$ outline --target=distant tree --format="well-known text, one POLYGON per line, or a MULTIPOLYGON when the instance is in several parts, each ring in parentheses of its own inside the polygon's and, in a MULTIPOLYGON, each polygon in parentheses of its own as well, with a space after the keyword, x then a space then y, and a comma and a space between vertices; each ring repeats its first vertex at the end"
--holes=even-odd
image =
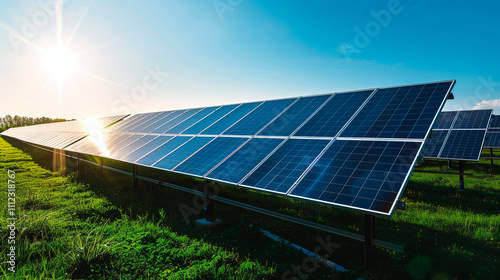
POLYGON ((36 117, 36 118, 24 116, 20 116, 16 115, 13 118, 11 115, 7 115, 4 117, 0 117, 0 132, 2 132, 8 129, 8 128, 25 126, 41 124, 46 123, 61 122, 68 121, 68 120, 61 118, 56 118, 54 119, 42 116, 43 117, 36 117))

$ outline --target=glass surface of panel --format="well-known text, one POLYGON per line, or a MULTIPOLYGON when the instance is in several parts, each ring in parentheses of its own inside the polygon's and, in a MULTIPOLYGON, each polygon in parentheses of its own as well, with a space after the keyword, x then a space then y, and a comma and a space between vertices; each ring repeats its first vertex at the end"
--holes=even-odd
POLYGON ((221 107, 205 118, 201 120, 181 133, 182 134, 198 134, 205 129, 233 110, 240 105, 238 104, 234 104, 236 105, 226 105, 221 107))
POLYGON ((482 149, 482 145, 484 140, 486 131, 484 130, 451 130, 447 140, 440 155, 440 158, 447 159, 478 160, 482 149))
POLYGON ((174 137, 172 136, 159 136, 130 153, 126 155, 121 157, 120 160, 126 161, 129 162, 134 162, 161 146, 174 137))
POLYGON ((150 141, 157 137, 156 135, 133 135, 135 136, 129 138, 126 142, 130 142, 129 143, 113 153, 111 157, 114 159, 119 159, 128 154, 139 148, 150 141))
POLYGON ((222 180, 227 182, 238 183, 283 141, 283 139, 257 138, 253 138, 227 159, 206 177, 222 180))
POLYGON ((493 115, 492 114, 490 123, 489 128, 499 128, 500 130, 500 115, 493 115))
POLYGON ((133 132, 140 133, 144 131, 145 130, 151 129, 151 125, 152 126, 163 119, 168 119, 166 118, 174 112, 175 111, 166 111, 160 113, 144 122, 143 122, 139 125, 134 126, 129 129, 129 132, 133 132))
POLYGON ((458 111, 458 115, 452 129, 472 129, 476 128, 481 129, 485 129, 488 127, 489 121, 492 111, 493 110, 475 110, 471 111, 458 111))
POLYGON ((422 150, 422 156, 426 157, 430 157, 437 158, 447 136, 449 132, 449 130, 433 130, 426 140, 424 146, 422 150))
POLYGON ((174 119, 155 129, 152 133, 159 133, 163 134, 165 133, 172 128, 189 118, 198 112, 202 110, 201 108, 196 108, 198 109, 190 109, 185 112, 174 119))
POLYGON ((177 110, 170 114, 164 118, 141 130, 140 132, 143 133, 156 133, 160 134, 167 128, 171 127, 172 126, 168 124, 173 121, 174 121, 188 111, 189 110, 183 109, 185 110, 177 110))
POLYGON ((228 114, 214 123, 206 129, 201 132, 201 134, 206 135, 217 135, 223 132, 259 105, 264 102, 254 102, 252 103, 246 103, 242 104, 237 108, 232 111, 228 114))
POLYGON ((223 133, 225 135, 254 135, 272 120, 281 113, 282 113, 284 109, 294 102, 297 98, 291 99, 285 99, 281 100, 267 101, 239 121, 233 126, 223 133))
POLYGON ((173 138, 144 156, 136 161, 136 163, 144 165, 151 166, 159 160, 192 138, 192 137, 177 136, 173 138))
POLYGON ((197 151, 212 140, 215 139, 212 137, 193 137, 193 138, 181 146, 177 149, 173 151, 165 157, 155 164, 153 166, 157 168, 163 168, 161 169, 171 170, 179 164, 197 151))
POLYGON ((299 197, 346 207, 357 208, 368 212, 373 211, 381 212, 388 215, 394 204, 411 167, 421 143, 417 142, 407 142, 336 140, 289 194, 299 197))
POLYGON ((441 112, 438 117, 433 127, 435 129, 450 129, 456 116, 458 112, 456 111, 448 111, 446 112, 441 112))
POLYGON ((257 188, 282 193, 286 193, 326 146, 330 142, 326 140, 290 139, 289 139, 240 184, 257 188))
POLYGON ((373 90, 365 91, 347 93, 343 93, 335 94, 322 109, 317 112, 294 136, 307 136, 330 137, 334 137, 350 119, 371 94, 373 90))
POLYGON ((487 148, 500 148, 500 133, 493 133, 487 132, 486 135, 484 143, 484 147, 487 148))
POLYGON ((180 165, 173 170, 178 171, 190 174, 201 176, 205 175, 209 171, 246 141, 249 139, 247 138, 234 138, 218 137, 190 157, 180 165))
POLYGON ((205 108, 200 111, 194 115, 180 123, 174 127, 165 132, 165 134, 178 134, 180 133, 192 125, 218 109, 220 107, 216 106, 218 107, 211 107, 205 108))
POLYGON ((424 139, 430 127, 444 100, 447 96, 453 82, 448 82, 434 83, 391 88, 379 89, 372 97, 341 134, 342 137, 396 138, 424 139))
POLYGON ((289 108, 281 115, 277 118, 264 129, 258 135, 275 136, 289 136, 328 99, 332 95, 320 95, 322 96, 305 97, 300 99, 289 108))

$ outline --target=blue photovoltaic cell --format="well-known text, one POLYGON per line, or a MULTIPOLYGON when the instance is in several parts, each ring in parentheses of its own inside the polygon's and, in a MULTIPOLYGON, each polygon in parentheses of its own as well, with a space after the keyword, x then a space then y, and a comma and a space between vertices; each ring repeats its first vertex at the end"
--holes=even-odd
POLYGON ((489 121, 492 111, 493 110, 475 110, 471 111, 458 111, 458 115, 452 129, 476 129, 474 128, 481 129, 479 128, 485 129, 488 127, 489 121))
POLYGON ((490 123, 489 128, 500 128, 500 115, 493 115, 492 114, 490 123))
POLYGON ((126 146, 136 141, 143 136, 141 135, 126 135, 129 136, 123 139, 125 141, 116 142, 113 144, 106 144, 107 149, 111 156, 112 157, 114 157, 115 153, 126 146))
POLYGON ((144 114, 144 116, 143 117, 132 122, 132 120, 130 123, 123 126, 118 130, 116 131, 119 132, 131 132, 133 128, 141 127, 141 125, 145 123, 149 120, 155 117, 160 114, 160 112, 156 112, 154 113, 150 113, 144 114))
POLYGON ((238 104, 234 104, 236 105, 226 105, 221 107, 217 110, 184 131, 180 134, 198 134, 202 131, 233 110, 240 105, 238 104))
POLYGON ((254 171, 254 172, 240 184, 257 188, 282 193, 286 193, 326 146, 330 140, 289 139, 254 171))
POLYGON ((271 101, 267 101, 239 121, 233 126, 223 133, 225 135, 254 135, 278 115, 294 101, 298 98, 294 98, 292 99, 277 100, 271 101))
POLYGON ((407 142, 336 140, 291 192, 291 195, 308 199, 345 206, 381 212, 388 215, 403 185, 421 144, 420 142, 407 142))
POLYGON ((305 124, 294 136, 309 136, 330 137, 334 137, 349 120, 366 100, 374 90, 369 90, 367 91, 335 94, 332 99, 305 124))
POLYGON ((170 170, 177 166, 180 163, 186 159, 213 139, 213 137, 194 137, 189 141, 172 152, 152 166, 159 168, 170 170))
POLYGON ((456 111, 450 111, 446 112, 441 112, 438 117, 434 125, 433 124, 433 129, 450 129, 456 116, 458 112, 456 111))
POLYGON ((106 129, 107 132, 120 132, 122 128, 131 125, 136 122, 143 118, 147 117, 147 116, 151 114, 147 113, 144 113, 146 114, 139 114, 131 116, 128 118, 106 129))
POLYGON ((370 99, 353 120, 340 135, 342 137, 362 137, 385 138, 397 138, 424 139, 436 115, 440 109, 454 81, 447 82, 379 89, 370 99))
POLYGON ((277 118, 258 134, 260 135, 279 136, 289 136, 293 132, 325 102, 331 95, 320 95, 322 96, 305 97, 300 99, 289 108, 281 115, 277 118))
POLYGON ((445 159, 452 159, 478 160, 482 148, 482 144, 484 140, 486 131, 484 130, 451 130, 447 140, 439 157, 445 159))
POLYGON ((174 120, 186 112, 188 110, 176 110, 163 118, 147 126, 145 126, 138 131, 140 133, 161 133, 158 131, 162 131, 164 129, 158 129, 161 127, 165 125, 174 120))
POLYGON ((129 129, 130 132, 142 132, 147 129, 150 129, 152 125, 165 118, 174 112, 175 111, 164 111, 166 112, 161 112, 161 113, 151 118, 150 118, 145 122, 138 126, 137 125, 129 129))
POLYGON ((180 123, 189 118, 198 112, 201 111, 201 107, 196 109, 190 109, 186 111, 182 114, 168 122, 159 127, 152 131, 152 133, 158 133, 163 134, 180 123))
POLYGON ((425 157, 430 157, 437 158, 446 138, 448 134, 449 130, 433 130, 426 140, 421 154, 425 157))
POLYGON ((280 144, 284 139, 257 138, 253 138, 227 159, 206 177, 222 180, 228 182, 234 182, 236 183, 240 181, 256 166, 280 144))
POLYGON ((252 103, 246 103, 242 104, 237 108, 232 111, 228 114, 200 133, 206 135, 217 135, 222 133, 237 121, 254 109, 259 105, 264 102, 254 102, 252 103))
POLYGON ((214 167, 221 161, 235 150, 246 141, 249 139, 247 138, 234 138, 218 137, 208 144, 185 161, 173 170, 176 171, 202 176, 204 175, 214 167))
POLYGON ((126 143, 127 144, 120 149, 116 151, 112 154, 112 158, 117 159, 121 158, 126 155, 136 150, 152 140, 158 136, 155 135, 136 135, 138 136, 137 140, 133 141, 129 141, 129 140, 125 141, 126 143))
POLYGON ((178 134, 185 130, 187 128, 205 117, 219 108, 219 106, 215 107, 213 107, 205 108, 200 111, 191 117, 180 123, 174 127, 165 132, 165 134, 178 134))
POLYGON ((493 133, 488 132, 486 135, 484 143, 484 148, 500 148, 500 133, 493 133))
POLYGON ((177 136, 152 151, 143 157, 136 161, 136 163, 145 165, 150 166, 186 142, 192 138, 193 137, 177 136))
POLYGON ((147 143, 143 146, 119 159, 123 161, 134 162, 145 155, 159 147, 174 137, 172 136, 158 136, 158 137, 147 143))

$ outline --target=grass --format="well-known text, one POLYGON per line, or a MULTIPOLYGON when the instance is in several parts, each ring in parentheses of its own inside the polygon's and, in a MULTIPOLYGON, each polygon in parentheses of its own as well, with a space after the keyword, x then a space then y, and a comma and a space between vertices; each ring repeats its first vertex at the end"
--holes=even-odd
MULTIPOLYGON (((19 256, 16 277, 41 278, 130 279, 269 279, 292 279, 293 267, 300 267, 302 275, 294 274, 299 279, 355 279, 362 276, 366 279, 494 279, 500 275, 500 162, 496 161, 494 168, 490 170, 489 159, 466 164, 466 172, 475 175, 464 179, 467 192, 458 193, 458 176, 414 172, 403 196, 408 210, 397 210, 391 219, 376 218, 376 238, 405 246, 405 254, 377 248, 375 267, 366 273, 363 269, 363 243, 340 237, 220 203, 216 203, 216 216, 224 220, 224 227, 213 231, 199 230, 193 222, 204 215, 198 206, 203 204, 193 195, 141 181, 137 189, 131 188, 131 177, 105 171, 101 174, 94 166, 82 166, 77 174, 68 169, 75 167, 74 162, 65 162, 69 175, 63 176, 65 170, 54 172, 43 169, 56 166, 51 154, 17 144, 25 153, 0 139, 0 175, 2 182, 6 181, 7 169, 15 169, 19 213, 17 243, 19 256), (259 233, 260 227, 312 251, 319 245, 318 238, 340 244, 327 256, 330 260, 348 268, 350 272, 335 272, 319 264, 316 268, 307 262, 305 255, 279 242, 275 242, 259 233), (183 214, 179 208, 187 209, 189 215, 183 214)), ((325 206, 228 186, 221 186, 219 195, 224 197, 353 232, 363 234, 363 215, 325 206)), ((187 177, 139 167, 139 174, 167 182, 202 190, 204 182, 187 177)), ((453 162, 449 168, 444 161, 426 160, 416 170, 458 172, 458 162, 453 162)), ((130 165, 106 159, 104 164, 131 172, 130 165)), ((1 223, 6 224, 6 205, 2 212, 1 223)), ((6 255, 7 245, 2 243, 2 256, 6 255)), ((2 266, 4 276, 10 273, 2 266)), ((2 236, 8 231, 2 226, 2 236)), ((327 253, 322 247, 321 255, 327 253)))

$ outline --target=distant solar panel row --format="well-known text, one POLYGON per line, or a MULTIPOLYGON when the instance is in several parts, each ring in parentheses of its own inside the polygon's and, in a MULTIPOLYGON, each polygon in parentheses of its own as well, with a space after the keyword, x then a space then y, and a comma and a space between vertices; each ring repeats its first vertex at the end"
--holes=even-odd
POLYGON ((1 134, 3 135, 18 139, 35 144, 46 146, 51 148, 62 149, 88 135, 95 130, 101 130, 110 125, 126 117, 126 115, 106 117, 95 119, 91 119, 79 121, 71 121, 36 125, 25 127, 11 128, 1 134))
POLYGON ((484 141, 485 141, 486 130, 490 121, 492 110, 468 110, 441 112, 433 127, 433 130, 427 139, 423 148, 422 155, 427 158, 447 159, 456 160, 471 160, 475 161, 479 160, 484 141))
POLYGON ((500 147, 500 115, 493 115, 491 118, 490 124, 487 131, 485 138, 484 144, 484 148, 494 148, 499 149, 500 147))
POLYGON ((384 216, 392 215, 395 203, 399 198, 406 184, 431 125, 437 117, 455 81, 443 82, 275 100, 192 109, 150 113, 134 115, 100 132, 95 133, 69 146, 64 150, 100 156, 259 190, 281 194, 384 216))

